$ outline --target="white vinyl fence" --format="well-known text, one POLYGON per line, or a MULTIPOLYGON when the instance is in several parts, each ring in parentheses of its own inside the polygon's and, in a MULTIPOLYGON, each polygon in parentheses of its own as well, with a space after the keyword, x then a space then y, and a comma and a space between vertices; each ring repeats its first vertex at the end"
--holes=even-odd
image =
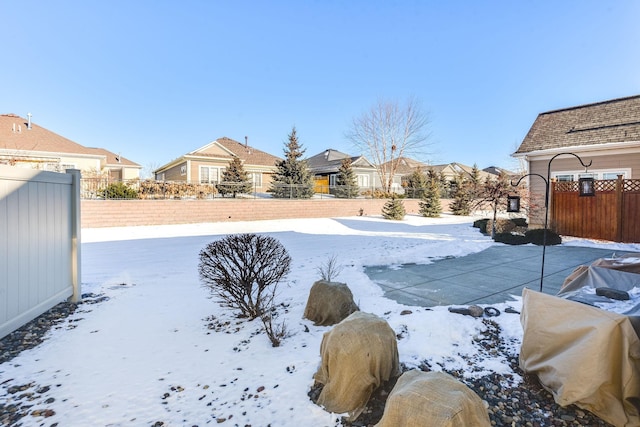
POLYGON ((80 171, 71 169, 64 173, 48 172, 0 165, 0 339, 69 297, 74 302, 80 301, 80 171))

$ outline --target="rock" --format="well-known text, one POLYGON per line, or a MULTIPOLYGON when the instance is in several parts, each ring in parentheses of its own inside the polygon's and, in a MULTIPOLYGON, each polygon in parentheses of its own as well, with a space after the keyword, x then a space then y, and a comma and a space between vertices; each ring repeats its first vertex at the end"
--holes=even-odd
POLYGON ((628 292, 621 290, 605 287, 596 288, 596 295, 606 297, 611 299, 625 301, 630 299, 630 296, 628 292))
POLYGON ((477 318, 478 317, 483 317, 484 311, 485 310, 481 307, 476 305, 470 305, 468 309, 470 315, 477 318))

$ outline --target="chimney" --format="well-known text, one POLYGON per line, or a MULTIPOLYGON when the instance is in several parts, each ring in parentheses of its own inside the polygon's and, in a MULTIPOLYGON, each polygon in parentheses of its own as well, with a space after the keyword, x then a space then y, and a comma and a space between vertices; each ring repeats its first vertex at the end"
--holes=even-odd
POLYGON ((245 136, 245 148, 249 147, 248 146, 248 136, 245 136))
POLYGON ((32 114, 31 113, 27 113, 28 121, 27 126, 27 130, 31 130, 31 118, 32 114))

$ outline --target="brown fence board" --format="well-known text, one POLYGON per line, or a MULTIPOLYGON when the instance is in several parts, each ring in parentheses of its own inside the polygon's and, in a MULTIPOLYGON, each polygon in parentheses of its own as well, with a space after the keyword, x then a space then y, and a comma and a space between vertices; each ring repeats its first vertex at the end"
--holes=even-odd
POLYGON ((579 197, 577 183, 562 182, 558 183, 552 183, 552 190, 550 212, 550 227, 559 234, 580 237, 613 241, 630 242, 640 242, 640 180, 620 180, 596 181, 596 195, 592 197, 579 197))

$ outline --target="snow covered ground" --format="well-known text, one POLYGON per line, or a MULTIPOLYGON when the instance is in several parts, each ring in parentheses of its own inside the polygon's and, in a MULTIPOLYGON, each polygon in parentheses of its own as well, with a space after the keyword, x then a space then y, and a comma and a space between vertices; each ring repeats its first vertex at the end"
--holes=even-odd
MULTIPOLYGON (((404 306, 383 297, 383 291, 363 273, 363 266, 414 262, 428 264, 430 257, 461 256, 482 250, 495 243, 471 226, 473 218, 448 216, 432 219, 408 215, 404 221, 390 221, 374 217, 288 220, 82 230, 82 280, 84 293, 104 294, 110 299, 97 304, 84 304, 60 327, 51 331, 43 343, 0 366, 0 402, 7 404, 18 397, 7 392, 8 387, 30 383, 46 388, 32 401, 33 409, 52 409, 56 414, 48 418, 23 417, 23 425, 100 426, 152 425, 159 421, 170 426, 218 424, 264 426, 336 426, 340 417, 312 404, 307 395, 320 361, 320 341, 329 327, 317 327, 302 317, 311 284, 320 278, 317 268, 335 255, 342 269, 336 280, 348 284, 360 309, 385 318, 397 333, 403 333, 398 345, 401 362, 411 367, 427 361, 432 368, 463 369, 470 376, 491 372, 512 372, 506 360, 500 357, 481 360, 472 339, 484 330, 481 320, 448 312, 447 307, 425 308, 404 306), (210 242, 230 233, 261 232, 280 240, 292 257, 291 273, 279 287, 278 303, 285 304, 276 322, 285 322, 290 334, 279 348, 272 347, 259 321, 238 320, 228 308, 222 308, 198 280, 198 252, 210 242), (476 359, 473 371, 464 358, 476 359), (412 314, 399 314, 408 308, 412 314)), ((518 353, 522 332, 518 315, 506 314, 495 318, 513 355, 518 353)), ((588 245, 622 251, 640 251, 640 245, 625 245, 570 239, 565 245, 588 245)), ((521 309, 519 295, 494 307, 521 309)))

